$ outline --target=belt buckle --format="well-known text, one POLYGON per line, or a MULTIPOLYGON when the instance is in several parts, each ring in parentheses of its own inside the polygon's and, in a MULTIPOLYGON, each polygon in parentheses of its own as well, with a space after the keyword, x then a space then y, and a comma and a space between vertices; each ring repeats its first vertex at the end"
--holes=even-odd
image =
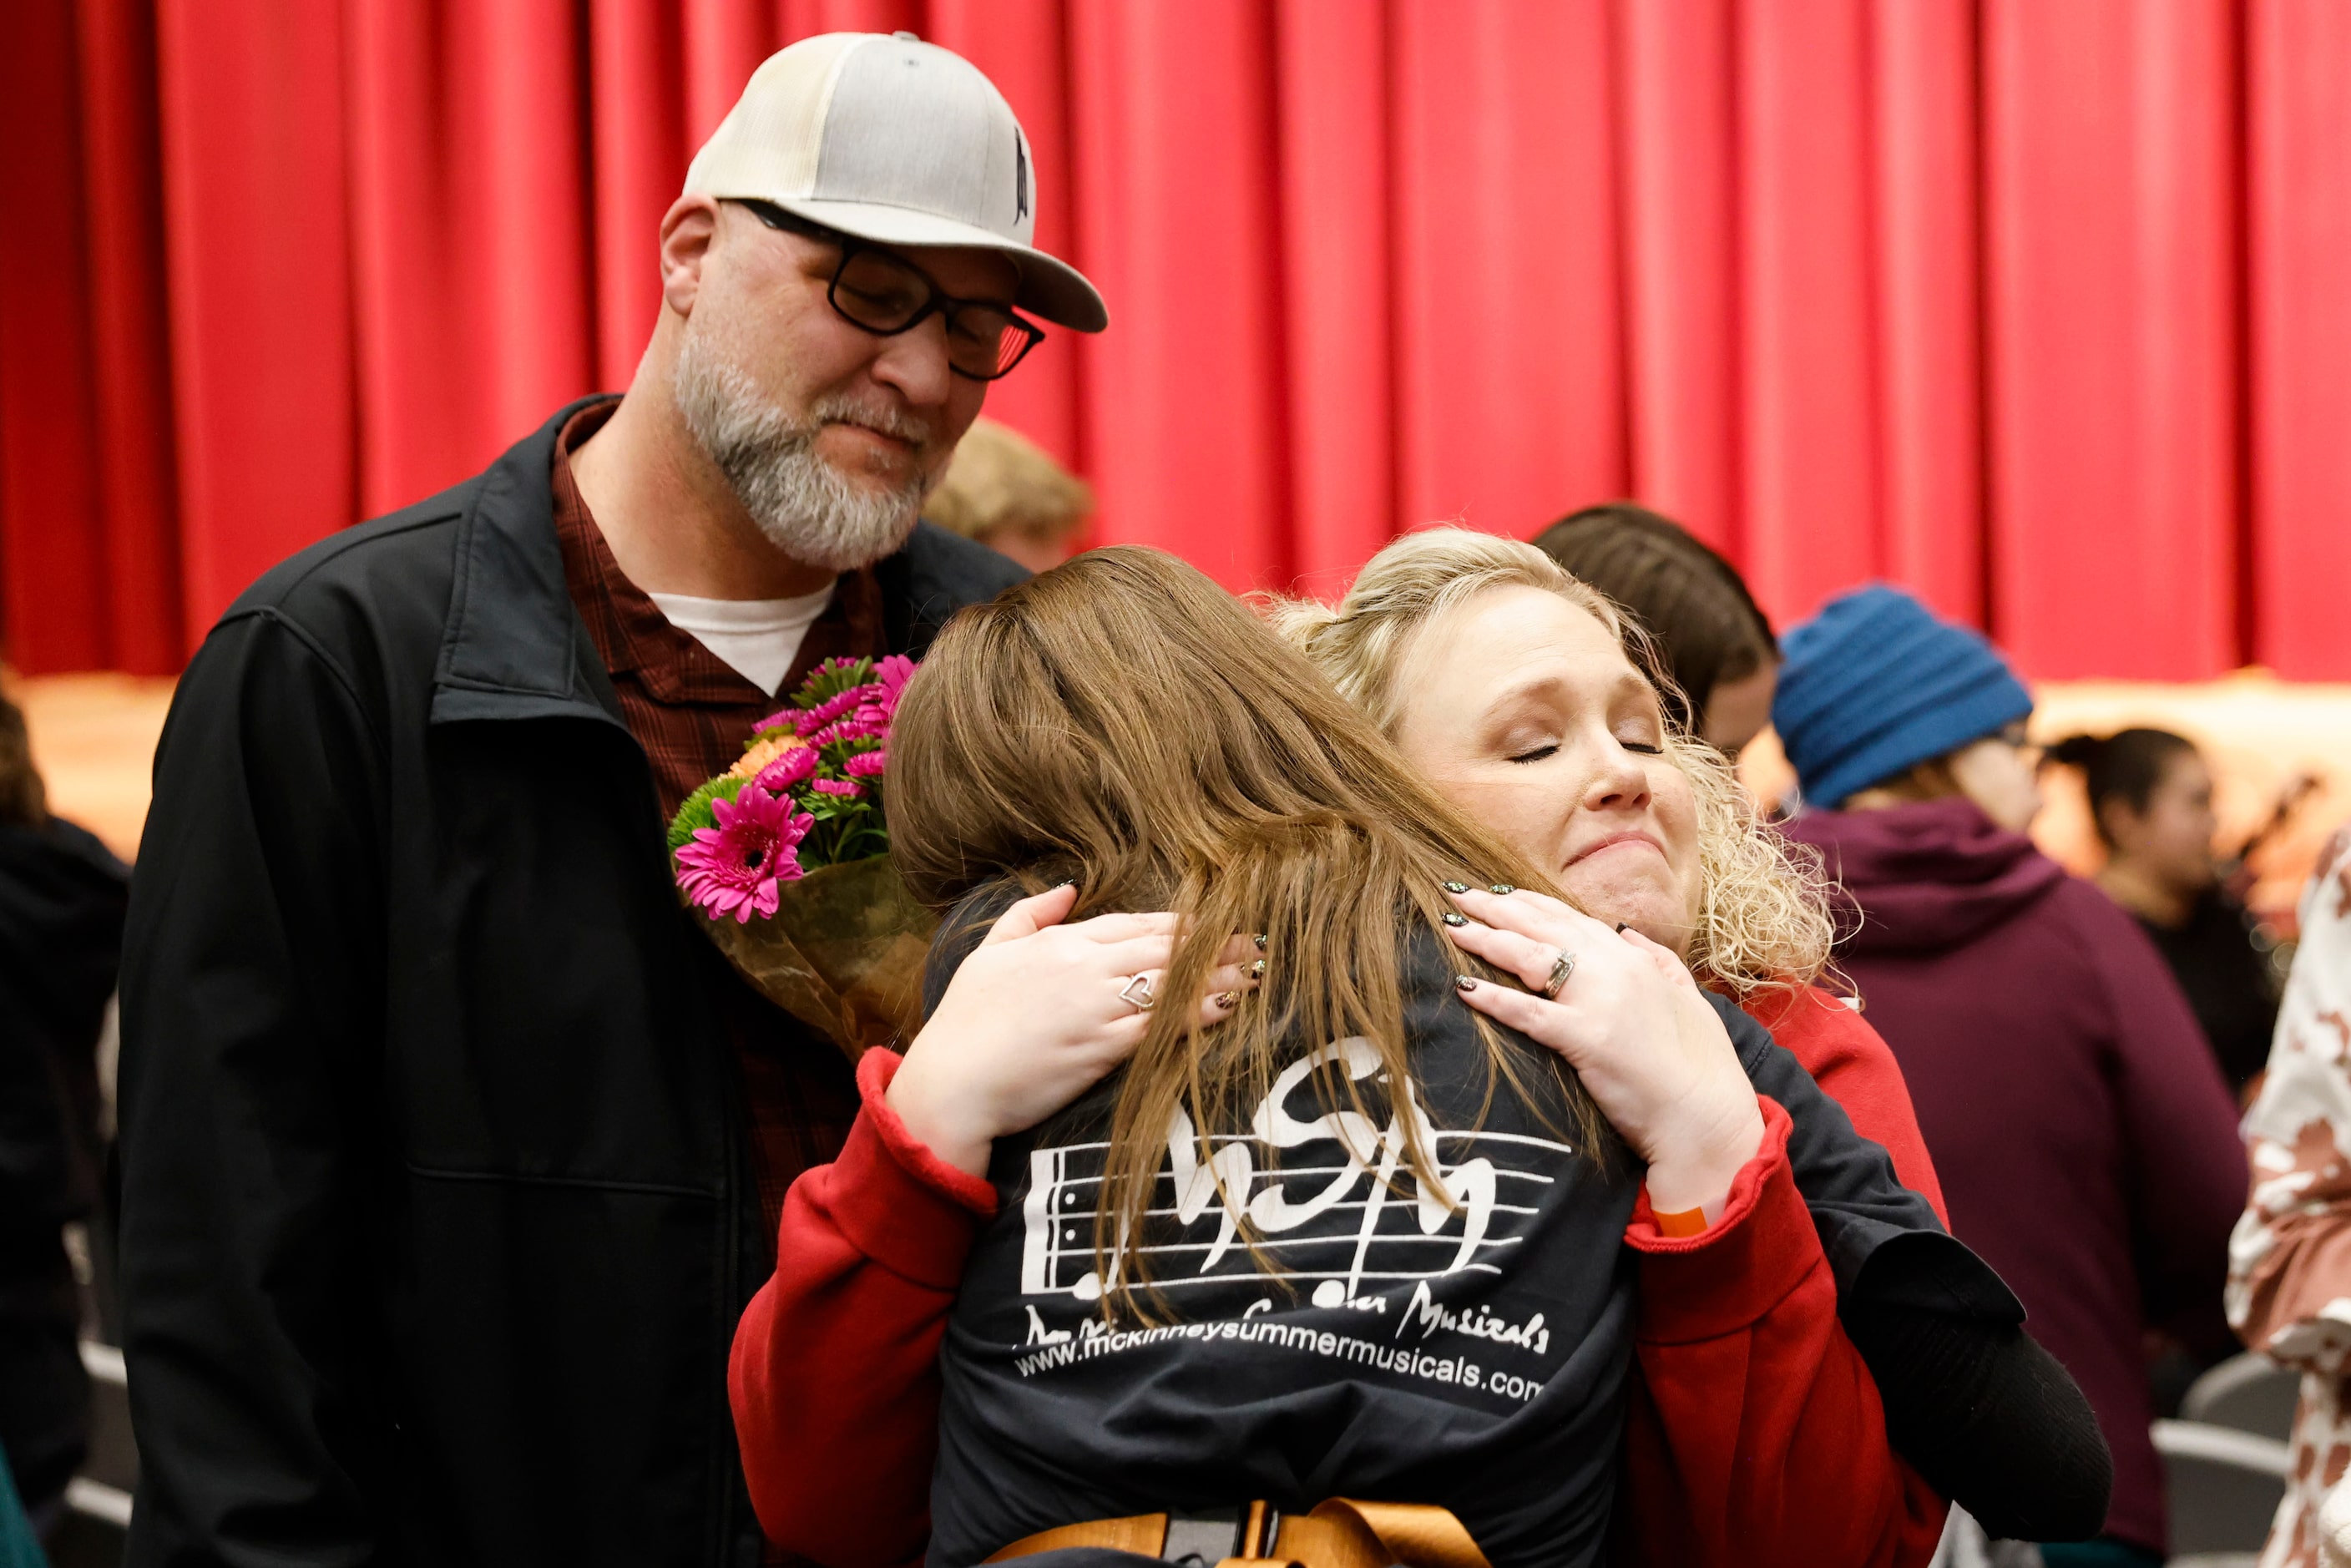
POLYGON ((1233 1509, 1168 1512, 1165 1535, 1160 1556, 1163 1561, 1186 1568, 1214 1568, 1226 1558, 1248 1554, 1239 1550, 1244 1511, 1233 1509))
POLYGON ((1279 1515, 1270 1503, 1257 1502, 1246 1506, 1199 1511, 1169 1511, 1161 1560, 1183 1568, 1213 1568, 1228 1557, 1250 1558, 1269 1556, 1278 1530, 1279 1515))

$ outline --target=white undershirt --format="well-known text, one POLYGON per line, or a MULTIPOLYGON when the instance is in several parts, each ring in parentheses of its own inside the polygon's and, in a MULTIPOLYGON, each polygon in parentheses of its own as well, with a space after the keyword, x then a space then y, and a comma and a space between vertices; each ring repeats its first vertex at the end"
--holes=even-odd
POLYGON ((793 664, 808 630, 830 604, 834 585, 830 584, 814 593, 795 598, 750 601, 717 600, 665 593, 648 593, 655 605, 672 624, 689 633, 722 661, 764 692, 773 695, 793 664))

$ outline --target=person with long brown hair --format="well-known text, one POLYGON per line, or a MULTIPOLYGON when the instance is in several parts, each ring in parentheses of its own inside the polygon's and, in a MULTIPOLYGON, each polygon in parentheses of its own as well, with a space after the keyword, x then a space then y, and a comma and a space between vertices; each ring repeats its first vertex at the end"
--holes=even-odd
MULTIPOLYGON (((1412 1182, 1427 1240, 1445 1244, 1447 1197, 1489 1228, 1494 1204, 1424 1142, 1499 1135, 1564 1163, 1606 1224, 1538 1205, 1469 1245, 1525 1243, 1506 1256, 1529 1271, 1568 1266, 1587 1289, 1621 1233, 1650 1255, 1642 1302, 1736 1338, 1766 1312, 1739 1318, 1740 1288, 1803 1300, 1833 1332, 1836 1286, 1787 1176, 1788 1112, 1755 1092, 1763 1079, 1801 1124, 1858 1139, 1753 1022, 1704 998, 1662 947, 1527 893, 1490 895, 1494 920, 1576 928, 1576 955, 1547 953, 1545 1055, 1515 1035, 1480 1035, 1452 997, 1510 993, 1489 969, 1457 994, 1424 962, 1437 933, 1468 928, 1438 883, 1540 883, 1532 864, 1469 824, 1405 770, 1366 723, 1198 574, 1144 551, 1085 557, 958 624, 909 695, 893 765, 900 842, 914 883, 935 898, 1073 873, 1079 884, 1023 899, 949 983, 896 1084, 865 1071, 872 1138, 795 1188, 791 1204, 834 1225, 842 1270, 771 1281, 738 1334, 732 1385, 755 1501, 782 1543, 841 1563, 857 1557, 855 1531, 827 1534, 823 1502, 773 1462, 779 1432, 825 1403, 805 1354, 806 1304, 847 1281, 858 1250, 890 1260, 943 1305, 959 1281, 858 1217, 857 1183, 892 1185, 914 1207, 913 1173, 998 1220, 984 1231, 954 1312, 935 1561, 994 1552, 1015 1525, 1079 1524, 1067 1487, 1052 1492, 1061 1518, 1040 1519, 1019 1460, 1087 1470, 1101 1510, 1121 1502, 1121 1458, 1155 1475, 1160 1507, 1341 1490, 1346 1473, 1269 1475, 1213 1390, 1304 1380, 1250 1404, 1258 1430, 1314 1423, 1285 1400, 1339 1400, 1398 1434, 1384 1446, 1327 1418, 1308 1446, 1330 1457, 1381 1449, 1369 1476, 1447 1500, 1494 1561, 1571 1561, 1595 1539, 1590 1507, 1615 1444, 1587 1419, 1609 1374, 1527 1378, 1499 1351, 1480 1375, 1540 1403, 1481 1424, 1447 1406, 1479 1402, 1452 1389, 1374 1396, 1339 1369, 1266 1364, 1269 1333, 1391 1372, 1381 1337, 1294 1322, 1288 1314, 1422 1312, 1451 1332, 1527 1345, 1534 1319, 1460 1285, 1458 1267, 1366 1289, 1365 1264, 1314 1270, 1315 1249, 1396 1240, 1373 1223, 1334 1237, 1307 1227, 1279 1180, 1250 1195, 1263 1161, 1329 1127, 1347 1185, 1412 1182), (1231 929, 1260 928, 1270 970, 1259 997, 1155 1019, 1123 1076, 1032 1135, 956 1066, 1001 1060, 988 1035, 1035 1031, 1054 988, 1017 984, 1008 956, 1081 897, 1087 907, 1176 907, 1190 917, 1155 989, 1195 996, 1231 929), (1144 1421, 1129 1403, 1097 1469, 1050 1418, 1088 1375, 1187 1396, 1144 1421), (1585 1134, 1587 1094, 1647 1171, 1646 1192, 1610 1174, 1611 1133, 1585 1134), (989 1160, 1004 1191, 955 1186, 941 1157, 972 1171, 989 1160), (956 737, 957 756, 925 771, 924 727, 956 737), (1722 1316, 1673 1296, 1704 1278, 1722 1316), (1250 1298, 1236 1319, 1201 1306, 1235 1289, 1250 1298), (1387 1131, 1377 1134, 1366 1083, 1385 1085, 1387 1131), (1176 1460, 1171 1432, 1215 1439, 1176 1460), (1176 1214, 1141 1208, 1168 1178, 1176 1214), (1288 1061, 1316 1038, 1346 1045, 1288 1061), (1089 1301, 1105 1317, 1055 1318, 1089 1301), (1807 1247, 1786 1249, 1790 1213, 1807 1247), (1675 1239, 1658 1219, 1706 1233, 1675 1239)), ((1806 1519, 1792 1541, 1749 1541, 1756 1560, 1883 1561, 1884 1506, 1856 1418, 1834 1423, 1843 1510, 1806 1519)), ((1510 1280, 1546 1301, 1544 1346, 1622 1362, 1621 1311, 1550 1281, 1510 1280)), ((1829 1210, 1846 1201, 1845 1250, 1864 1260, 1893 1225, 1869 1202, 1898 1198, 1882 1154, 1841 1171, 1813 1149, 1829 1210)), ((910 1348, 872 1401, 923 1398, 929 1346, 914 1311, 910 1348)), ((1717 1377, 1725 1473, 1738 1469, 1740 1388, 1717 1377)), ((1132 992, 1102 971, 1099 998, 1132 992)), ((935 1199, 922 1230, 953 1221, 935 1199)), ((1772 1508, 1787 1529, 1785 1472, 1772 1508)))

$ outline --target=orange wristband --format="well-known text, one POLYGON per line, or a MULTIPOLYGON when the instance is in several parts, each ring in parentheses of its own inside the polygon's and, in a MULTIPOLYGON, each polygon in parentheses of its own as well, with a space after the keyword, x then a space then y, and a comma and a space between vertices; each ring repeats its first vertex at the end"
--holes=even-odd
POLYGON ((1687 1238, 1704 1234, 1708 1228, 1702 1207, 1669 1212, 1653 1210, 1653 1218, 1658 1230, 1668 1238, 1687 1238))

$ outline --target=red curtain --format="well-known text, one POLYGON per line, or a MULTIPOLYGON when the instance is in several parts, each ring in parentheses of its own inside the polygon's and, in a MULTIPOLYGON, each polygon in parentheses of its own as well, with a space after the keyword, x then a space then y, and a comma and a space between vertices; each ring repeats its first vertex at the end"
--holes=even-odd
POLYGON ((2253 660, 2296 677, 2351 679, 2351 13, 2336 0, 16 0, 0 79, 0 616, 20 668, 170 671, 247 580, 304 542, 463 478, 569 396, 626 384, 658 305, 653 234, 691 154, 767 52, 814 30, 912 28, 975 59, 1013 101, 1038 151, 1041 237, 1104 287, 1114 326, 1095 341, 1057 333, 988 405, 1090 476, 1104 503, 1098 536, 1176 549, 1229 584, 1331 587, 1395 530, 1441 518, 1523 535, 1579 504, 1630 494, 1677 516, 1731 553, 1782 622, 1855 581, 1886 577, 1991 629, 2035 675, 2198 678, 2253 660))

